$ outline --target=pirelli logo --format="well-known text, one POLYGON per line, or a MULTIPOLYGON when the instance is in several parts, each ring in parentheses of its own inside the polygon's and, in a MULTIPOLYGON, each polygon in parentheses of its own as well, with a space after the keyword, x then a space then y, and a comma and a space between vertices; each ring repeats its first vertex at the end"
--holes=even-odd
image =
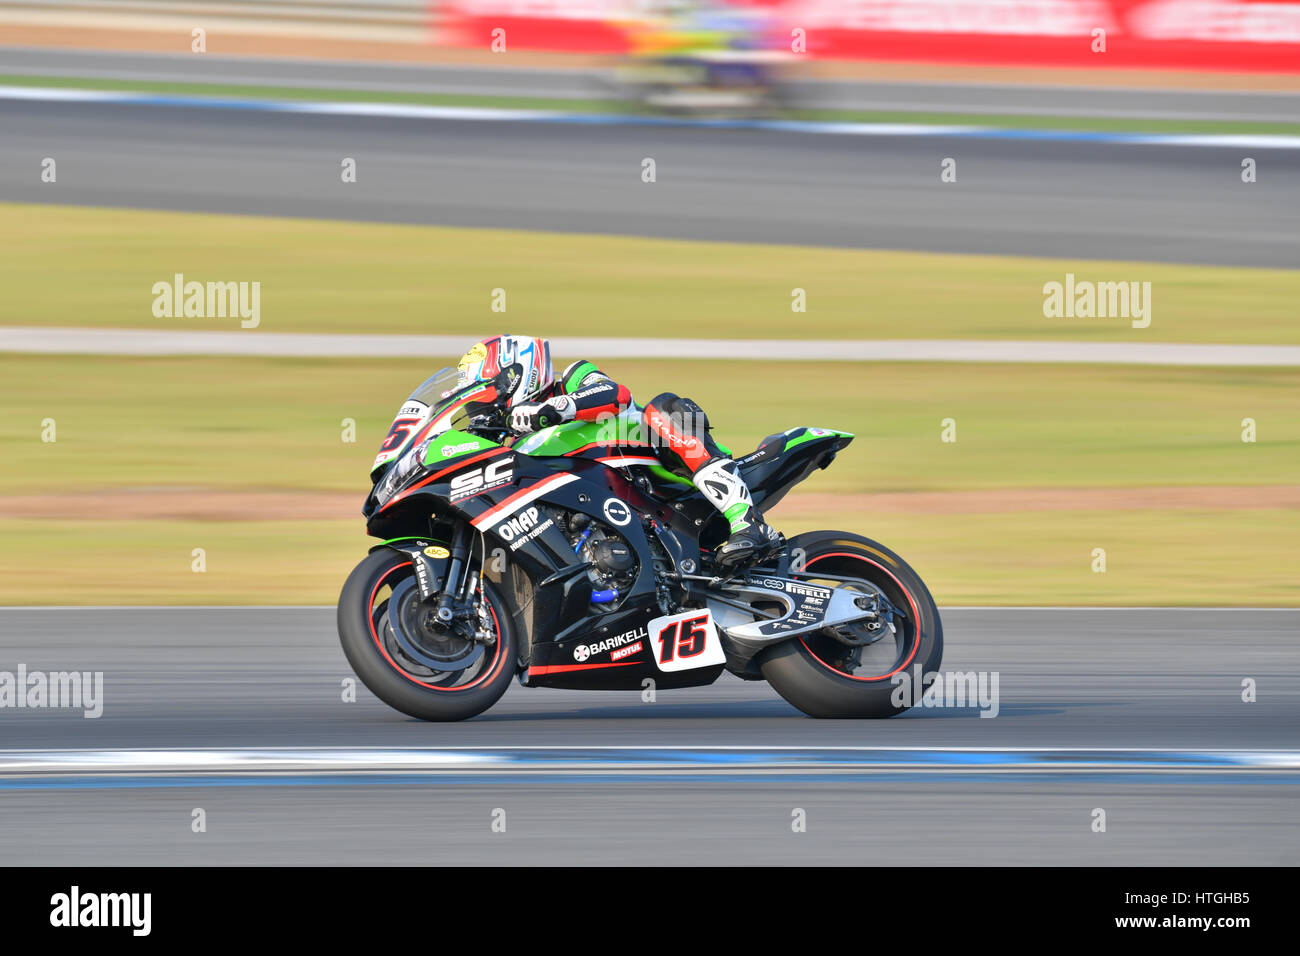
POLYGON ((803 597, 826 599, 831 595, 831 590, 827 588, 784 579, 769 578, 762 581, 764 587, 774 590, 782 590, 792 595, 803 597))
POLYGON ((825 598, 830 596, 830 590, 826 588, 790 581, 785 583, 785 590, 790 594, 808 597, 825 598))

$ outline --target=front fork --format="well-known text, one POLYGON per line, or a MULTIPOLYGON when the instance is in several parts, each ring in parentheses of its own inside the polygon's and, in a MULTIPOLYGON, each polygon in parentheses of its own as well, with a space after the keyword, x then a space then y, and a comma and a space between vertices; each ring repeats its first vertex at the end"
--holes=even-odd
POLYGON ((460 523, 454 529, 446 571, 441 587, 435 587, 433 564, 423 552, 417 552, 412 555, 426 623, 458 632, 465 638, 490 644, 494 638, 489 628, 483 627, 478 615, 474 596, 478 588, 478 572, 471 571, 469 557, 473 533, 468 523, 460 523))
MULTIPOLYGON (((444 626, 449 626, 455 617, 457 609, 462 599, 462 590, 467 578, 468 556, 471 537, 468 525, 462 522, 456 525, 451 543, 449 563, 441 591, 437 594, 435 616, 438 622, 444 626)), ((422 589, 422 598, 427 604, 433 595, 427 594, 422 589)))

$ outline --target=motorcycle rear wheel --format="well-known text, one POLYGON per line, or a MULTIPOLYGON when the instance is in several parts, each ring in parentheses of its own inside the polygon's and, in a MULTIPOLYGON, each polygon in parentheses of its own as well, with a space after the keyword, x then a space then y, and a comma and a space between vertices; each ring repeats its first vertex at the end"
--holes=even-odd
POLYGON ((894 716, 919 701, 923 687, 942 662, 942 625, 935 602, 919 576, 898 555, 873 540, 846 532, 818 531, 795 536, 787 544, 800 571, 791 573, 802 580, 883 594, 902 614, 892 629, 867 648, 859 649, 855 660, 852 649, 823 633, 805 634, 766 650, 758 660, 763 676, 784 699, 808 715, 819 718, 880 718, 894 716), (861 579, 867 586, 837 580, 844 577, 861 579), (900 691, 902 681, 909 681, 906 695, 900 691), (818 579, 818 572, 833 576, 818 579))

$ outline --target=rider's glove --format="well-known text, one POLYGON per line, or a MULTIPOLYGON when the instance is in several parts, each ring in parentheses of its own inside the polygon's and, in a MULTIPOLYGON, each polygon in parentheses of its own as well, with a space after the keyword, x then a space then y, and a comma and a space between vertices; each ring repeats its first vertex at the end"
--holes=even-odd
POLYGON ((541 429, 573 420, 576 414, 576 409, 573 399, 568 396, 558 396, 542 403, 521 404, 513 408, 510 415, 510 427, 512 432, 519 435, 529 434, 541 429))
POLYGON ((535 431, 540 427, 537 423, 538 414, 543 405, 534 403, 517 405, 510 411, 510 428, 513 433, 520 435, 528 434, 535 431))

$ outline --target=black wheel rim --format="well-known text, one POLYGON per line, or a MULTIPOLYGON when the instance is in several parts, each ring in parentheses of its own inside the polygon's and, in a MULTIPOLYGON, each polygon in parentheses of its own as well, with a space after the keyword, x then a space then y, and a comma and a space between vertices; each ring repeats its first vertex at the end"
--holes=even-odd
MULTIPOLYGON (((463 666, 449 668, 446 664, 431 666, 407 651, 395 632, 389 617, 389 610, 394 601, 400 606, 413 581, 410 562, 389 568, 372 589, 368 616, 372 641, 389 665, 403 677, 427 689, 439 691, 464 691, 480 686, 501 671, 505 658, 498 614, 479 583, 479 608, 486 610, 496 640, 488 646, 476 645, 480 651, 463 666)), ((433 656, 426 653, 417 656, 429 658, 433 656)), ((442 664, 436 658, 432 658, 434 664, 442 664)), ((424 644, 416 644, 417 649, 423 648, 424 644)))

